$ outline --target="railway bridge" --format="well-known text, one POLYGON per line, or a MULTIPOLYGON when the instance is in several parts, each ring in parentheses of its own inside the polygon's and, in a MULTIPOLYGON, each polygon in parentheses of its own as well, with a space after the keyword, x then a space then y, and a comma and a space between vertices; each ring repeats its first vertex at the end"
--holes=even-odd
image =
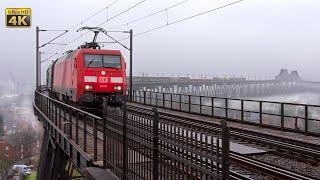
POLYGON ((192 79, 188 77, 133 77, 133 89, 138 90, 146 90, 155 92, 174 93, 190 94, 194 95, 211 96, 230 97, 234 98, 253 97, 259 97, 263 96, 283 94, 305 92, 318 92, 320 89, 320 83, 308 81, 296 80, 247 80, 244 78, 218 79, 192 79))
POLYGON ((165 179, 255 179, 259 177, 270 177, 284 179, 309 179, 318 178, 317 175, 304 174, 276 166, 271 166, 267 163, 251 158, 251 155, 280 154, 285 157, 290 156, 284 152, 290 151, 301 161, 318 164, 320 157, 320 115, 320 106, 315 105, 271 102, 232 98, 223 98, 215 96, 203 96, 145 91, 133 91, 133 97, 132 102, 124 102, 121 108, 109 107, 105 100, 100 110, 92 112, 85 111, 47 96, 45 91, 35 91, 34 111, 45 130, 38 174, 38 179, 165 179))

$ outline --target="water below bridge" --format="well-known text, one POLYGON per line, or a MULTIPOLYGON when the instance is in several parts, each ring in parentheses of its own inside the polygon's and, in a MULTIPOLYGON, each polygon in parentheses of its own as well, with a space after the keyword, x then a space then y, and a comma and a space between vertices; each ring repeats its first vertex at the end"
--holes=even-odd
POLYGON ((262 100, 271 101, 284 102, 302 104, 309 104, 320 105, 320 93, 304 92, 304 93, 286 94, 269 96, 259 97, 253 98, 251 99, 262 100))

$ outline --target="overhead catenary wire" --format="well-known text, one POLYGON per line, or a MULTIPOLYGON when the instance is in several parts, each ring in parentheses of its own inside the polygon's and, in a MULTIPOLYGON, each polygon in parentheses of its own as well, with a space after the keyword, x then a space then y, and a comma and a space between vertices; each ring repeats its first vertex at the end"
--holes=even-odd
MULTIPOLYGON (((106 6, 103 8, 97 11, 83 20, 76 24, 72 26, 68 29, 68 32, 72 31, 70 30, 80 25, 94 17, 102 12, 107 9, 107 10, 112 6, 121 0, 115 0, 112 2, 107 6, 106 6)), ((78 38, 82 37, 82 34, 80 37, 76 37, 78 38)), ((68 44, 64 44, 67 45, 71 43, 66 43, 68 44)))
POLYGON ((103 8, 94 13, 78 23, 70 27, 69 30, 70 30, 80 25, 94 17, 99 14, 105 10, 107 10, 112 6, 121 0, 115 0, 112 2, 107 6, 106 6, 103 8))
POLYGON ((186 21, 203 15, 208 14, 215 11, 226 8, 227 7, 237 4, 246 0, 237 0, 239 1, 235 1, 216 8, 210 9, 210 10, 199 13, 185 18, 171 22, 168 22, 167 24, 150 29, 134 35, 134 37, 137 37, 147 33, 149 33, 156 30, 164 28, 164 27, 180 23, 184 21, 186 21))
POLYGON ((180 2, 179 2, 171 6, 167 7, 163 9, 147 15, 133 20, 125 23, 113 26, 107 29, 113 29, 125 26, 129 26, 127 25, 132 24, 143 20, 156 15, 169 10, 185 3, 191 0, 185 0, 180 2))
POLYGON ((41 63, 45 62, 49 60, 53 57, 57 55, 59 53, 54 53, 54 54, 44 60, 41 61, 40 63, 41 63))
MULTIPOLYGON (((98 26, 100 26, 112 20, 113 20, 118 17, 125 13, 126 13, 138 6, 147 1, 148 0, 143 0, 141 1, 140 1, 132 6, 131 6, 123 11, 122 11, 119 13, 111 17, 97 25, 98 26)), ((67 44, 67 45, 71 44, 79 39, 85 35, 89 33, 89 31, 88 31, 85 33, 80 35, 72 40, 68 43, 67 44)))
MULTIPOLYGON (((133 35, 133 37, 136 37, 141 36, 148 33, 164 28, 168 26, 176 24, 192 19, 203 15, 208 14, 215 11, 220 10, 227 7, 237 4, 246 0, 238 0, 218 7, 202 12, 185 18, 171 22, 167 22, 166 24, 150 29, 133 35)), ((127 37, 119 40, 117 40, 121 42, 130 38, 127 37)))
POLYGON ((125 10, 115 15, 99 24, 98 26, 100 26, 112 20, 125 13, 128 12, 138 6, 147 1, 148 0, 143 0, 137 3, 125 10))
MULTIPOLYGON (((85 22, 97 15, 105 10, 109 8, 121 0, 115 0, 112 2, 107 6, 101 9, 89 16, 83 20, 79 22, 79 23, 72 26, 67 30, 40 30, 43 31, 66 31, 58 37, 58 38, 60 37, 65 35, 69 33, 71 29, 75 28, 76 26, 80 25, 85 22)), ((65 46, 69 45, 68 44, 62 43, 52 43, 51 42, 55 40, 56 39, 57 39, 56 37, 55 39, 50 41, 47 43, 46 44, 50 43, 51 45, 52 44, 57 44, 65 46)))
MULTIPOLYGON (((39 49, 44 47, 45 46, 49 44, 60 44, 58 43, 53 43, 53 41, 54 41, 67 33, 68 33, 68 30, 65 30, 64 32, 52 39, 46 43, 40 46, 39 49)), ((41 30, 44 31, 48 31, 46 30, 41 30)))

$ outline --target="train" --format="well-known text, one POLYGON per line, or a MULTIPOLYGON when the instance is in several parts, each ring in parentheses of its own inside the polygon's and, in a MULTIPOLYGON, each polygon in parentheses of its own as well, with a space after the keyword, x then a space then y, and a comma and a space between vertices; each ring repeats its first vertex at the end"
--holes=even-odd
POLYGON ((82 46, 75 50, 69 51, 62 57, 55 60, 48 68, 46 72, 46 85, 50 95, 59 100, 69 104, 76 104, 82 106, 94 106, 101 105, 104 97, 111 104, 119 105, 126 97, 126 63, 120 50, 109 50, 97 48, 97 46, 92 47, 82 46))

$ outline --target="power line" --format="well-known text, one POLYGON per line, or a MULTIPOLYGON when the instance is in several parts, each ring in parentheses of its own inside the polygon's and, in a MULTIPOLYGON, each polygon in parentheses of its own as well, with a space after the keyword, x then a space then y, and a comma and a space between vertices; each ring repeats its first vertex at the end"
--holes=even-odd
POLYGON ((191 16, 185 18, 172 22, 166 24, 161 26, 156 27, 140 33, 134 35, 134 37, 137 37, 147 33, 149 33, 156 30, 161 29, 168 26, 175 24, 177 24, 181 22, 195 18, 199 16, 201 16, 218 10, 234 5, 244 1, 246 0, 239 0, 228 4, 226 4, 224 5, 207 11, 191 16))
POLYGON ((54 53, 53 55, 40 62, 41 63, 48 61, 50 59, 58 54, 59 53, 54 53))
MULTIPOLYGON (((49 44, 54 44, 53 41, 54 41, 67 33, 68 33, 68 30, 65 30, 63 33, 57 36, 51 40, 39 47, 40 48, 41 48, 49 44)), ((39 30, 42 31, 48 31, 46 30, 39 30)), ((56 42, 55 44, 57 44, 56 42)))
MULTIPOLYGON (((237 4, 246 0, 239 0, 234 2, 233 2, 210 10, 193 15, 176 21, 168 23, 167 24, 156 27, 142 32, 140 33, 134 34, 133 37, 137 37, 151 32, 154 31, 161 29, 174 24, 177 24, 184 21, 189 20, 193 18, 207 14, 224 8, 237 4)), ((124 38, 119 40, 119 41, 123 41, 129 39, 128 37, 124 38)))
POLYGON ((180 2, 168 7, 153 13, 147 15, 125 23, 118 25, 113 26, 107 29, 113 29, 124 26, 134 23, 135 23, 148 18, 156 15, 163 12, 168 11, 168 10, 178 6, 185 3, 189 1, 190 0, 183 0, 185 1, 180 2))
POLYGON ((141 4, 147 1, 148 0, 143 0, 137 3, 125 10, 113 16, 109 19, 108 19, 105 21, 99 24, 98 26, 100 26, 117 17, 127 12, 128 12, 141 4))
MULTIPOLYGON (((110 18, 106 18, 108 19, 104 21, 98 25, 96 26, 100 26, 118 17, 127 12, 128 12, 138 6, 148 0, 143 0, 135 4, 127 9, 126 9, 115 15, 110 18)), ((88 30, 86 33, 82 34, 69 42, 67 45, 68 45, 76 41, 88 33, 90 32, 88 30)))
MULTIPOLYGON (((79 24, 76 24, 69 28, 69 33, 70 31, 70 30, 80 25, 85 22, 94 17, 102 12, 107 9, 107 10, 112 6, 121 0, 114 0, 112 3, 105 7, 99 10, 86 18, 78 23, 79 24)), ((68 45, 74 42, 83 36, 84 35, 81 35, 79 36, 68 43, 65 45, 68 45)))
POLYGON ((85 22, 94 17, 102 12, 107 9, 108 11, 108 9, 119 1, 121 0, 114 0, 112 3, 105 7, 99 10, 86 18, 78 23, 78 24, 73 25, 70 29, 72 29, 78 26, 79 25, 80 25, 85 22))

